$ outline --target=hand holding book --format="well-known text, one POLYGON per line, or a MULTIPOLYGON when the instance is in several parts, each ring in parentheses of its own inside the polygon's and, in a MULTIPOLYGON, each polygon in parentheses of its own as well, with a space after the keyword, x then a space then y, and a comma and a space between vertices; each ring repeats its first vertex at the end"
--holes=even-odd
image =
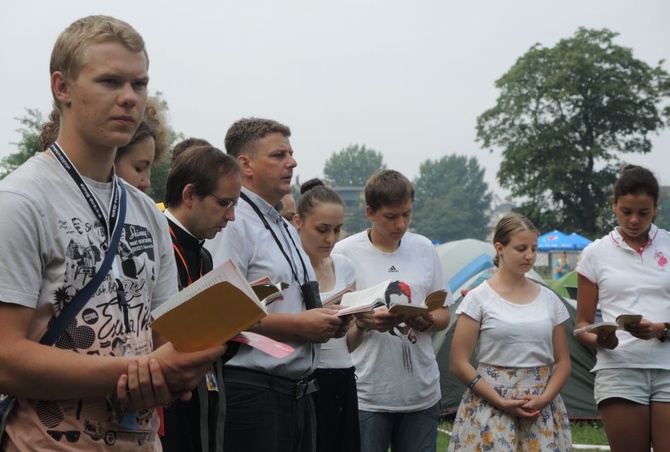
POLYGON ((588 332, 594 333, 600 335, 608 335, 618 330, 624 330, 626 325, 635 323, 639 323, 642 319, 642 315, 636 314, 623 314, 616 317, 616 322, 600 322, 582 327, 574 330, 574 335, 576 335, 588 332))
MULTIPOLYGON (((375 309, 382 306, 386 306, 387 291, 392 283, 388 280, 381 283, 362 290, 346 293, 342 296, 341 305, 346 307, 339 311, 337 315, 345 315, 368 311, 375 309)), ((447 290, 438 290, 428 295, 422 304, 413 304, 411 300, 405 301, 398 297, 393 299, 390 303, 389 312, 400 315, 406 318, 411 318, 422 315, 435 310, 441 308, 446 300, 447 294, 447 290)))
MULTIPOLYGON (((269 338, 260 338, 255 335, 237 335, 260 322, 267 314, 265 304, 259 298, 250 284, 234 265, 232 261, 228 260, 208 273, 191 285, 187 287, 151 312, 153 321, 150 327, 168 340, 180 351, 198 351, 233 339, 259 349, 279 349, 276 342, 269 338)), ((265 297, 281 294, 279 287, 274 286, 265 297)), ((271 285, 266 282, 256 286, 271 285)), ((287 344, 280 345, 290 348, 287 344)))

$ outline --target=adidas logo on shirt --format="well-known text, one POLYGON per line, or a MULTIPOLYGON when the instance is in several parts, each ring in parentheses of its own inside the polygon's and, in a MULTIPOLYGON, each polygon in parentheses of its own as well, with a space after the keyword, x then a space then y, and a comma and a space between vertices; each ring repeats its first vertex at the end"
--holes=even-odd
POLYGON ((399 271, 395 268, 396 267, 392 265, 389 269, 388 272, 397 272, 399 271))

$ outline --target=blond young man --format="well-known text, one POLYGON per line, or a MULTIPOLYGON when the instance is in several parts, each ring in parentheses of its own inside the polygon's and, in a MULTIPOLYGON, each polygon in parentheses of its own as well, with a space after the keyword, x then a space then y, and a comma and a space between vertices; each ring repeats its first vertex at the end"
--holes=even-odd
POLYGON ((123 200, 121 181, 114 176, 113 164, 117 148, 130 142, 145 109, 148 79, 148 58, 142 38, 128 23, 106 16, 88 16, 76 21, 58 37, 51 56, 51 90, 62 121, 56 145, 29 160, 0 183, 0 208, 4 213, 0 219, 0 253, 12 262, 0 269, 0 392, 18 397, 16 409, 11 412, 0 448, 4 451, 50 450, 160 450, 157 415, 153 407, 168 403, 178 395, 185 399, 216 358, 226 350, 223 346, 197 353, 179 353, 169 343, 157 348, 161 338, 152 338, 149 312, 176 292, 176 268, 166 221, 147 196, 126 184, 126 212, 124 224, 114 222, 123 200), (48 327, 97 271, 106 252, 116 253, 111 269, 95 292, 52 347, 38 343, 48 327), (79 217, 87 240, 81 249, 69 244, 75 232, 69 219, 79 217), (105 250, 115 229, 123 227, 118 250, 105 250))

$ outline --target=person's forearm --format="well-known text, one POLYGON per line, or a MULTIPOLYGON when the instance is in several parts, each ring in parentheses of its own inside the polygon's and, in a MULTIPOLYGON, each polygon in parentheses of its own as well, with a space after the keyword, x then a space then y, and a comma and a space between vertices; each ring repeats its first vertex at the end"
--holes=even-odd
POLYGON ((445 329, 449 326, 450 320, 450 313, 448 307, 443 307, 432 312, 433 325, 429 327, 428 332, 434 332, 441 331, 445 329))
POLYGON ((40 400, 57 400, 103 396, 115 393, 119 377, 127 371, 130 358, 88 355, 42 345, 27 339, 19 339, 4 349, 0 357, 0 393, 40 400))
POLYGON ((296 314, 275 313, 271 313, 261 320, 260 324, 250 328, 250 331, 264 335, 278 341, 301 340, 300 330, 298 324, 296 314))
POLYGON ((348 351, 351 353, 361 344, 367 331, 368 331, 368 326, 363 326, 360 322, 355 318, 348 330, 346 335, 348 351))
POLYGON ((553 371, 548 383, 543 392, 543 396, 546 400, 548 405, 560 393, 570 375, 571 369, 571 365, 569 361, 561 362, 554 365, 553 371))
POLYGON ((458 377, 469 389, 493 405, 501 409, 502 409, 502 398, 488 382, 482 376, 478 374, 476 369, 468 362, 467 364, 459 365, 455 366, 457 370, 452 369, 452 373, 458 377))

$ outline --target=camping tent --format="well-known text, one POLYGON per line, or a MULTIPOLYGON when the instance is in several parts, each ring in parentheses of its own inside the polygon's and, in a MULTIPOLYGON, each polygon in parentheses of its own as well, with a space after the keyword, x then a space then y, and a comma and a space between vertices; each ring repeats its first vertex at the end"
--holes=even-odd
POLYGON ((572 299, 576 301, 577 285, 577 273, 573 270, 564 275, 559 279, 548 282, 549 287, 553 289, 557 293, 563 297, 572 299))
MULTIPOLYGON (((443 414, 454 413, 458 408, 465 386, 449 372, 449 355, 456 319, 455 311, 462 300, 461 291, 469 290, 492 276, 495 270, 491 260, 491 266, 482 270, 483 262, 482 254, 489 252, 490 259, 495 253, 492 245, 477 240, 467 239, 460 241, 446 243, 437 247, 438 254, 442 263, 444 275, 457 300, 450 308, 451 318, 449 328, 433 335, 433 344, 441 376, 441 386, 442 396, 441 405, 443 414), (453 262, 460 262, 460 268, 453 262)), ((572 364, 572 373, 561 393, 571 418, 600 418, 593 397, 593 375, 590 370, 595 364, 595 353, 592 349, 585 347, 574 338, 573 334, 576 311, 562 296, 561 298, 570 315, 570 319, 565 323, 572 364)), ((541 283, 542 279, 535 273, 529 272, 529 277, 541 283)))

